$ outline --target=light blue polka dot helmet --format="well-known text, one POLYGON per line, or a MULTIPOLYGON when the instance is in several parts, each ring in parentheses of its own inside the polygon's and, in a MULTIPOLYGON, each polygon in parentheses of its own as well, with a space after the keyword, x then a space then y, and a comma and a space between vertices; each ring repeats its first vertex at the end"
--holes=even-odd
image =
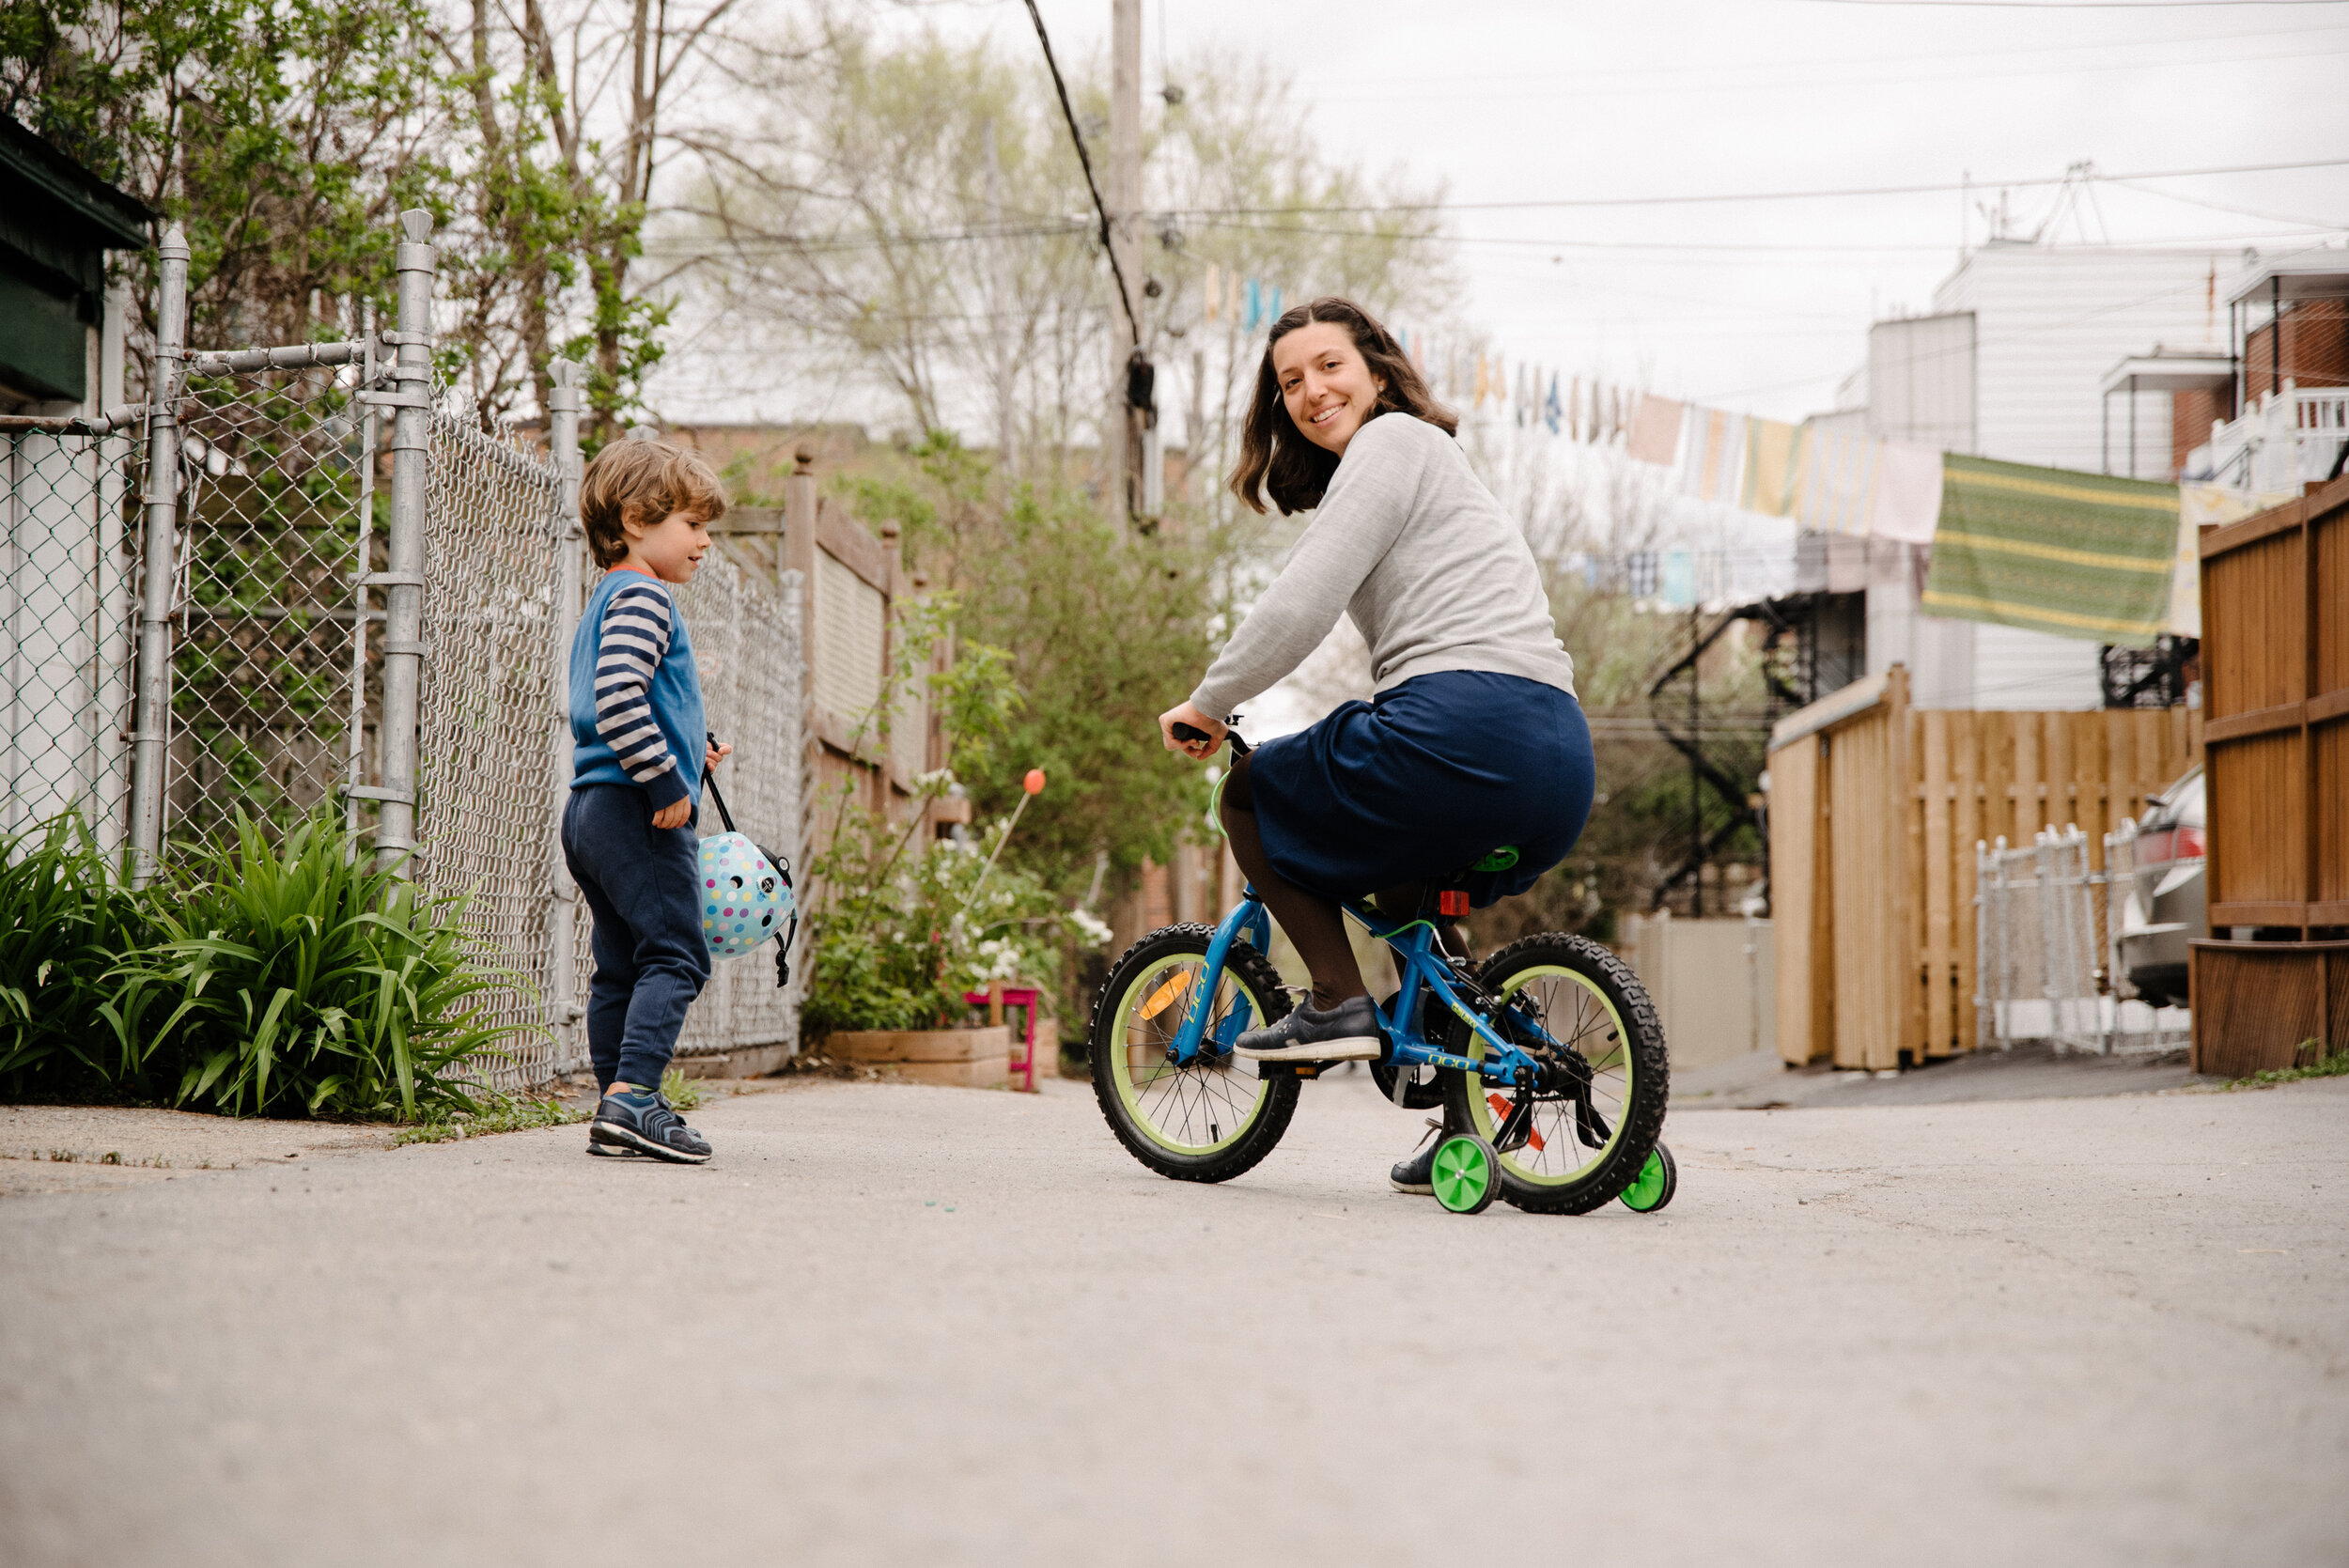
POLYGON ((743 956, 772 938, 783 934, 795 913, 795 895, 786 868, 744 834, 731 831, 699 841, 700 896, 703 932, 713 959, 743 956))
MULTIPOLYGON (((743 956, 775 936, 784 938, 777 951, 777 986, 789 982, 788 950, 797 926, 796 901, 788 861, 767 850, 738 831, 709 768, 705 767, 702 780, 727 831, 699 842, 699 888, 704 936, 713 959, 743 956)), ((719 743, 713 733, 707 737, 713 752, 719 743)))

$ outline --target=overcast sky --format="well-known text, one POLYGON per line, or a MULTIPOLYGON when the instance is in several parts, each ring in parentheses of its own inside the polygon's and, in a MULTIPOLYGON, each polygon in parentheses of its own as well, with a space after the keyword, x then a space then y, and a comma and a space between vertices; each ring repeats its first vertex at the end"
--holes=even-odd
MULTIPOLYGON (((1509 355, 1785 418, 1827 408, 1876 316, 1924 307, 1968 236, 1979 243, 1987 225, 1957 194, 1474 211, 1476 203, 1599 200, 2052 179, 2083 159, 2112 176, 2349 157, 2349 3, 2075 7, 1898 4, 1890 0, 1356 0, 1341 8, 1266 0, 1145 0, 1145 86, 1199 43, 1241 44, 1292 73, 1327 147, 1376 170, 1397 164, 1446 185, 1470 291, 1465 313, 1509 355)), ((2092 210, 2062 221, 2059 237, 2120 242, 2246 241, 2277 249, 2341 239, 2349 219, 2349 166, 2095 185, 2092 210)), ((951 32, 989 31, 1011 51, 1036 47, 1020 0, 956 0, 901 8, 951 32)), ((1105 52, 1110 0, 1041 0, 1056 48, 1071 58, 1105 52)), ((2011 210, 2027 232, 2053 203, 2052 186, 2015 188, 2011 210)))

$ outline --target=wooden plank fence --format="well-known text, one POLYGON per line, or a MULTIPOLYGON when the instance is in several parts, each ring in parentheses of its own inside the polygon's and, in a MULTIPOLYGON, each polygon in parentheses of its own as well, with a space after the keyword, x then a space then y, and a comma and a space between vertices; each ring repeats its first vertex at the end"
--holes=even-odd
POLYGON ((1910 706, 1908 672, 1897 665, 1791 715, 1774 729, 1768 759, 1768 822, 1780 1054, 1794 1063, 1828 1059, 1843 1067, 1887 1068, 1970 1049, 1977 1037, 1975 1008, 1974 846, 1978 840, 2026 843, 2042 828, 2078 824, 2101 870, 2102 836, 2186 770, 2198 754, 2198 717, 2186 709, 2066 712, 1917 710, 1910 706))
POLYGON ((2207 882, 2212 939, 2191 943, 2195 1064, 2199 1071, 2234 1073, 2293 1065, 2315 1050, 2349 1049, 2349 478, 2316 488, 2296 502, 2203 533, 2201 545, 2209 820, 2207 882), (2298 941, 2232 942, 2221 935, 2235 926, 2281 929, 2298 941))

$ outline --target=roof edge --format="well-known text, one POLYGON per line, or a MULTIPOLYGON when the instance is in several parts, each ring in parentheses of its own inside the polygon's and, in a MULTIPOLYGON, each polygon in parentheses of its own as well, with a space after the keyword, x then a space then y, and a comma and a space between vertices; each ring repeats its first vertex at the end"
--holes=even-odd
POLYGON ((144 203, 98 178, 79 163, 8 115, 0 115, 0 164, 15 172, 68 209, 70 213, 98 232, 109 249, 142 250, 149 244, 148 226, 162 216, 144 203))

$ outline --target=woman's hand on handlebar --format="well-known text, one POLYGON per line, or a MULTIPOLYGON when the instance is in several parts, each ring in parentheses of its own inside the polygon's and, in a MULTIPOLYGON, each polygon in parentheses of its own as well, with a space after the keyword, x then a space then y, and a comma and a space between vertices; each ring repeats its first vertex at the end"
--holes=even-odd
POLYGON ((1185 754, 1195 760, 1204 760, 1213 755, 1220 747, 1227 732, 1227 725, 1221 720, 1206 714, 1190 702, 1186 701, 1159 715, 1159 721, 1165 748, 1185 754), (1188 725, 1206 736, 1205 739, 1178 739, 1174 731, 1177 723, 1188 725))

